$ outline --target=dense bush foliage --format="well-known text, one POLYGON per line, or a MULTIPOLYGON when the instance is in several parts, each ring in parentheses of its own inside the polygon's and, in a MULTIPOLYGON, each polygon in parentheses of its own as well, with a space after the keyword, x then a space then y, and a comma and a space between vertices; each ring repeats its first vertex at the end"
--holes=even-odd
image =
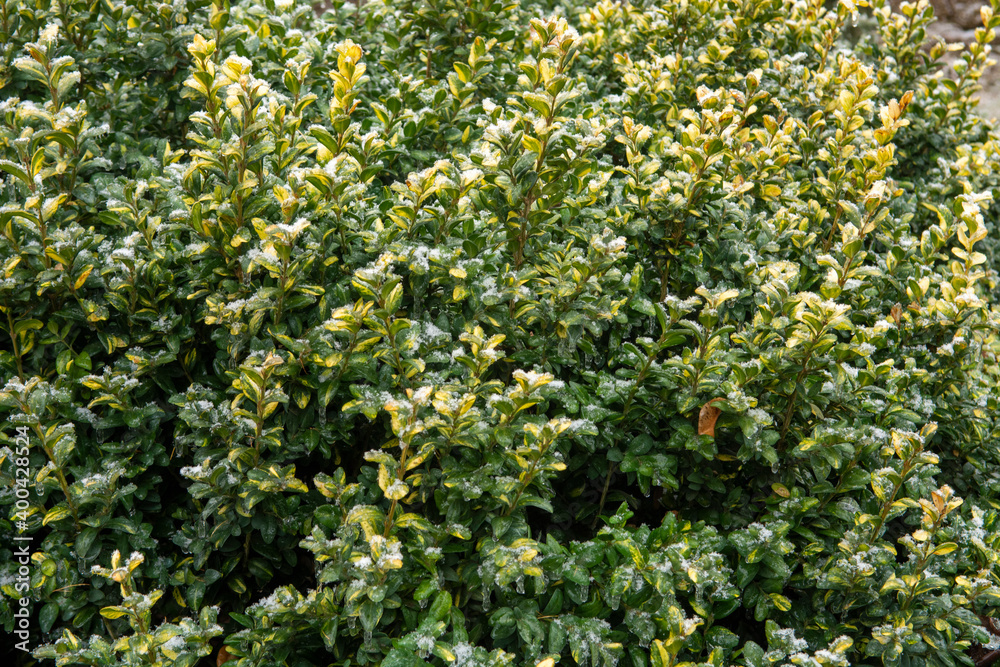
POLYGON ((1000 601, 1000 394, 994 189, 1000 186, 1000 138, 974 111, 976 90, 1000 16, 1000 0, 984 10, 976 42, 945 67, 945 45, 923 45, 932 14, 925 0, 892 12, 886 3, 759 0, 596 1, 542 0, 337 1, 323 14, 289 0, 206 2, 0 0, 0 257, 2 546, 0 620, 11 631, 27 597, 33 658, 58 665, 419 666, 919 665, 972 664, 1000 642, 988 630, 1000 601), (30 582, 19 577, 16 534, 30 542, 30 582))

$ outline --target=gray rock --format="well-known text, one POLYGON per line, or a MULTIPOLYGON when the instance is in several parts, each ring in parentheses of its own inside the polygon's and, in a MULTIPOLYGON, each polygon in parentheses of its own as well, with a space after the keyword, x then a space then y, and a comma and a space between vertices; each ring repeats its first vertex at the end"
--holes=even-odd
MULTIPOLYGON (((981 25, 980 13, 980 7, 990 3, 979 0, 929 0, 934 10, 937 21, 952 23, 963 29, 973 30, 981 25)), ((890 4, 897 10, 901 0, 892 0, 890 4)))
POLYGON ((982 26, 980 11, 981 6, 989 3, 975 2, 956 2, 951 3, 954 5, 951 20, 952 21, 963 28, 973 30, 978 27, 982 26))
POLYGON ((938 36, 948 43, 962 43, 967 44, 975 41, 975 33, 974 29, 965 29, 960 25, 952 22, 936 21, 932 26, 930 30, 931 36, 938 36))

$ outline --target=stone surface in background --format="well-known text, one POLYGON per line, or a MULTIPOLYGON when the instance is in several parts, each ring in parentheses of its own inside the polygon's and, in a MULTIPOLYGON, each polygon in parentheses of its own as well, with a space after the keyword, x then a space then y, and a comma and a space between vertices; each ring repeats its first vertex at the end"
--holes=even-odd
POLYGON ((981 26, 980 9, 986 3, 979 0, 930 0, 938 20, 934 26, 934 31, 950 42, 968 42, 974 40, 974 32, 976 28, 981 26))
MULTIPOLYGON (((990 3, 979 0, 929 0, 935 12, 937 19, 930 27, 928 31, 931 37, 937 36, 949 43, 969 43, 974 41, 975 29, 982 26, 979 8, 990 3)), ((995 65, 987 70, 980 82, 983 88, 979 93, 980 101, 979 110, 986 118, 1000 119, 1000 65, 995 65)), ((898 8, 901 0, 891 0, 892 7, 898 8)))
POLYGON ((981 6, 988 3, 975 0, 930 0, 936 15, 940 21, 952 23, 964 29, 974 29, 981 24, 979 12, 981 6))

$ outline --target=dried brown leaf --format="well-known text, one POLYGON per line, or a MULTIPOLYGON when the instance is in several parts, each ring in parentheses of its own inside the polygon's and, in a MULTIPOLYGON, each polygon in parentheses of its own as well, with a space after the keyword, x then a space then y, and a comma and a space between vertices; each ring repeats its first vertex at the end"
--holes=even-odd
POLYGON ((714 398, 703 405, 700 411, 698 425, 698 431, 699 435, 704 435, 715 436, 715 426, 718 419, 721 414, 721 409, 711 404, 722 399, 718 398, 714 398))

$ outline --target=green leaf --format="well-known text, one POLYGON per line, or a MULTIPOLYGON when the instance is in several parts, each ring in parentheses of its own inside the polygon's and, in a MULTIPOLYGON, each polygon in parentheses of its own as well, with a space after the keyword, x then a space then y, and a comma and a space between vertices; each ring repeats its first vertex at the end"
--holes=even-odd
POLYGON ((655 639, 652 644, 650 651, 650 660, 652 667, 671 667, 673 664, 673 657, 661 640, 655 639))
POLYGON ((765 659, 765 650, 753 641, 747 641, 742 650, 742 654, 747 667, 768 667, 768 663, 765 659))
POLYGON ((538 93, 526 92, 521 95, 527 105, 539 113, 543 118, 547 118, 552 111, 551 102, 550 97, 538 93))
POLYGON ((437 594, 434 601, 431 605, 430 612, 430 617, 438 621, 443 621, 449 617, 452 604, 452 595, 446 591, 442 591, 437 594))
POLYGON ((367 600, 361 604, 359 615, 363 629, 367 632, 373 632, 382 616, 383 611, 382 604, 367 600))
MULTIPOLYGON (((64 193, 57 196, 46 199, 42 208, 42 217, 43 221, 48 221, 56 212, 62 204, 66 202, 69 196, 64 193)), ((62 262, 61 263, 66 264, 66 262, 62 262)))
POLYGON ((420 667, 428 663, 419 658, 411 652, 393 648, 389 653, 382 661, 380 667, 420 667))
POLYGON ((739 643, 739 636, 728 629, 720 626, 714 626, 706 634, 706 642, 710 645, 730 649, 734 649, 739 643))
POLYGON ((14 334, 19 335, 28 330, 38 330, 42 328, 43 324, 40 320, 34 319, 27 320, 23 320, 19 321, 14 324, 14 334))
POLYGON ((75 547, 77 555, 81 558, 86 559, 91 559, 96 558, 97 553, 99 553, 99 543, 95 542, 98 532, 95 528, 88 527, 80 532, 75 541, 75 547), (91 547, 97 546, 96 553, 91 547))
POLYGON ((26 171, 20 166, 8 160, 0 160, 0 169, 16 177, 26 185, 29 185, 31 181, 26 171))
POLYGON ((770 596, 772 601, 779 610, 783 612, 788 612, 791 608, 791 601, 786 597, 780 594, 772 593, 770 596))
POLYGON ((246 158, 247 163, 252 163, 274 152, 275 146, 273 142, 268 140, 263 140, 253 145, 247 153, 246 158))
POLYGON ((39 628, 41 632, 48 633, 52 628, 59 616, 59 604, 53 601, 45 604, 39 612, 39 628))
POLYGON ((117 619, 131 614, 130 610, 122 606, 111 606, 102 608, 100 612, 101 616, 110 619, 117 619))
POLYGON ((42 523, 44 525, 46 525, 70 517, 71 513, 70 509, 64 504, 61 504, 47 511, 42 523))

